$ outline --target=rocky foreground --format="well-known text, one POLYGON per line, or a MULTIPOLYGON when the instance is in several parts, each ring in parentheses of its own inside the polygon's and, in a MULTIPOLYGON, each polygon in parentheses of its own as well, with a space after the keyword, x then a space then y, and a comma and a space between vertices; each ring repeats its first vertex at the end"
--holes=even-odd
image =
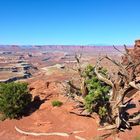
MULTIPOLYGON (((29 87, 33 96, 35 97, 38 104, 35 104, 29 112, 26 117, 25 115, 21 120, 6 120, 2 122, 0 122, 0 139, 3 140, 16 140, 14 139, 23 140, 74 140, 78 139, 79 140, 90 140, 104 132, 98 130, 99 126, 98 125, 98 119, 96 118, 92 118, 79 116, 69 113, 73 110, 76 103, 63 94, 61 93, 64 93, 63 87, 60 82, 57 82, 63 78, 59 77, 56 81, 50 80, 40 80, 32 81, 29 87), (55 134, 48 136, 32 136, 32 134, 41 133, 48 133, 50 134, 55 132, 64 134, 62 135, 64 136, 54 135, 55 134), (64 104, 60 107, 53 107, 51 103, 51 102, 56 99, 62 101, 64 104), (15 128, 15 127, 23 131, 29 133, 27 134, 22 134, 18 132, 15 128)), ((135 140, 136 136, 140 136, 140 126, 135 126, 132 130, 127 130, 125 133, 121 132, 114 137, 118 140, 135 140)), ((114 136, 108 138, 108 140, 113 140, 114 136)), ((135 97, 140 99, 140 96, 135 97)), ((140 107, 139 105, 139 109, 140 111, 140 107)))

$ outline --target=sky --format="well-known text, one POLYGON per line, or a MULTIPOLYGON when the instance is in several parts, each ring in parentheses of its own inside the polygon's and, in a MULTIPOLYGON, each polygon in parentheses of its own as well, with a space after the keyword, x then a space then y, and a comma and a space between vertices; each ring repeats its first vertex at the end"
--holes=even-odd
POLYGON ((0 0, 0 44, 34 45, 95 45, 114 45, 133 44, 135 39, 140 39, 140 0, 0 0))

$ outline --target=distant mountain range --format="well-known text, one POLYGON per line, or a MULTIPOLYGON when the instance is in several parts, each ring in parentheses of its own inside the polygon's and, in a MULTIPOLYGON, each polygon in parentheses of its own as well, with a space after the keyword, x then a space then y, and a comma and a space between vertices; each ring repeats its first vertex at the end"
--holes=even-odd
MULTIPOLYGON (((15 52, 20 51, 43 51, 41 52, 48 51, 53 51, 51 52, 57 51, 72 52, 80 52, 82 51, 90 53, 96 52, 100 52, 100 53, 104 52, 105 53, 110 53, 108 52, 112 53, 114 52, 115 54, 116 50, 112 47, 114 46, 100 46, 89 45, 85 46, 79 45, 0 45, 0 51, 11 51, 15 52)), ((120 50, 122 50, 123 52, 124 47, 122 46, 115 46, 116 47, 120 50)), ((130 48, 133 46, 128 46, 128 48, 130 48)))

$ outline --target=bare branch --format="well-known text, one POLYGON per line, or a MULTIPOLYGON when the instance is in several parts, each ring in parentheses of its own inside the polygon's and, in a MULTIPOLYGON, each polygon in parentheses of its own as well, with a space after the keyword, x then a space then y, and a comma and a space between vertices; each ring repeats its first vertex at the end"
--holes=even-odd
POLYGON ((135 81, 131 81, 130 83, 129 81, 129 85, 134 88, 138 90, 140 90, 140 86, 135 84, 137 83, 135 81))
POLYGON ((118 128, 117 127, 115 124, 113 125, 109 125, 102 128, 98 128, 99 131, 106 130, 110 130, 118 128))
POLYGON ((80 91, 80 88, 76 87, 74 84, 73 85, 71 81, 67 81, 67 82, 70 86, 71 87, 79 91, 80 91))
POLYGON ((125 67, 119 62, 118 62, 115 60, 114 60, 108 56, 105 56, 105 58, 112 62, 114 64, 119 67, 120 71, 119 69, 119 73, 123 76, 127 78, 129 77, 128 71, 126 71, 125 67))
POLYGON ((129 123, 132 124, 139 124, 140 120, 140 112, 138 112, 138 114, 134 117, 131 119, 129 119, 129 123))
POLYGON ((99 61, 103 60, 101 59, 99 60, 98 60, 94 70, 96 75, 97 75, 98 79, 104 82, 112 87, 114 87, 113 82, 112 84, 111 80, 109 80, 103 76, 98 72, 98 69, 99 61))
POLYGON ((121 53, 121 54, 126 55, 126 54, 121 51, 113 45, 114 49, 121 53))
POLYGON ((105 58, 109 60, 117 66, 118 66, 122 68, 123 68, 123 65, 115 60, 114 60, 108 56, 106 54, 105 58))
POLYGON ((130 54, 129 55, 129 50, 128 50, 126 45, 124 45, 124 47, 126 54, 125 55, 128 59, 128 66, 134 63, 132 58, 130 54))
POLYGON ((129 55, 129 50, 128 50, 126 45, 124 43, 124 48, 127 55, 129 55))
POLYGON ((80 112, 81 113, 78 112, 70 111, 71 114, 75 114, 75 115, 87 117, 91 117, 90 113, 86 112, 88 113, 84 113, 80 112))

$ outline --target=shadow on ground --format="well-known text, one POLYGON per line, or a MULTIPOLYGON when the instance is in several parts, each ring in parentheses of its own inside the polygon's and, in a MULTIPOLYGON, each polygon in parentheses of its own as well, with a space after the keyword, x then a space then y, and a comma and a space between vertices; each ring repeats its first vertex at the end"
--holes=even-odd
POLYGON ((47 97, 43 99, 42 98, 41 100, 39 96, 35 96, 33 100, 24 110, 22 114, 22 116, 28 116, 32 114, 34 112, 40 108, 40 106, 48 100, 47 97))

